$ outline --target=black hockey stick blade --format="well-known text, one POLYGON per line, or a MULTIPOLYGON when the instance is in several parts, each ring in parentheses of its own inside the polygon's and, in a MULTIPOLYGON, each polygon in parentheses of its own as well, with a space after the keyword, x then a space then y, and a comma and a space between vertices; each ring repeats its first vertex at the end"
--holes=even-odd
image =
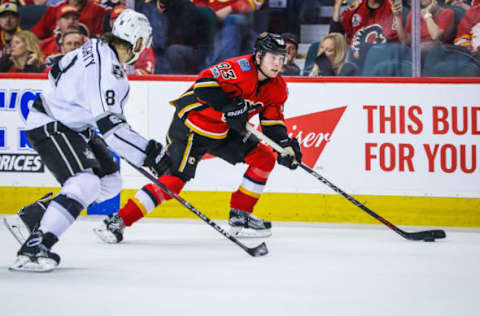
MULTIPOLYGON (((407 240, 416 240, 433 241, 436 239, 441 239, 446 237, 445 231, 441 230, 434 230, 415 232, 405 232, 367 207, 345 192, 321 175, 314 171, 314 170, 301 162, 298 166, 313 176, 339 194, 377 220, 407 240)), ((251 125, 247 125, 247 130, 271 147, 280 154, 285 155, 287 154, 285 149, 269 138, 261 132, 257 130, 251 125)))
POLYGON ((405 234, 405 238, 409 239, 410 240, 416 240, 433 241, 436 239, 441 239, 446 238, 446 234, 444 230, 426 230, 428 231, 410 232, 405 234))
POLYGON ((253 248, 249 248, 245 249, 251 256, 256 257, 263 256, 267 254, 268 254, 268 250, 264 241, 262 244, 253 248))

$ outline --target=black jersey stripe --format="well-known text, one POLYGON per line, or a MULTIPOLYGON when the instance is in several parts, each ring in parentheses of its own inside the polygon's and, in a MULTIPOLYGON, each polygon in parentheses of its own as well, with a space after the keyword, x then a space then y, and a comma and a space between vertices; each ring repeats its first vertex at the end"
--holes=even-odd
POLYGON ((99 70, 99 78, 98 83, 100 99, 102 106, 103 110, 106 112, 107 112, 107 108, 106 110, 103 100, 101 85, 102 81, 102 76, 101 72, 102 68, 101 66, 102 62, 101 61, 101 57, 99 51, 99 45, 100 41, 97 41, 96 44, 96 50, 98 58, 99 70))
POLYGON ((117 133, 113 133, 113 135, 125 143, 135 148, 141 152, 144 153, 146 152, 141 148, 132 143, 118 135, 117 133))

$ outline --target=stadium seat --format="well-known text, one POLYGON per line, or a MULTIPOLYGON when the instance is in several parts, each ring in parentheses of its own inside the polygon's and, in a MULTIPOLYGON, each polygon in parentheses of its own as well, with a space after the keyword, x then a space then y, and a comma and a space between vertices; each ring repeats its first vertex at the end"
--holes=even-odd
POLYGON ((315 59, 317 55, 320 43, 321 42, 313 42, 308 49, 307 53, 303 70, 303 76, 308 76, 312 69, 315 63, 315 59))
POLYGON ((442 77, 446 76, 451 77, 480 77, 480 60, 472 56, 468 50, 462 47, 451 45, 439 45, 428 52, 424 59, 424 65, 422 71, 422 76, 431 77, 442 77))
POLYGON ((411 51, 409 47, 395 43, 374 45, 368 50, 361 74, 364 76, 392 76, 396 77, 411 76, 411 51))
POLYGON ((30 30, 40 19, 46 10, 47 6, 45 5, 26 5, 24 6, 20 6, 19 8, 19 12, 21 17, 21 21, 20 26, 23 30, 30 30))

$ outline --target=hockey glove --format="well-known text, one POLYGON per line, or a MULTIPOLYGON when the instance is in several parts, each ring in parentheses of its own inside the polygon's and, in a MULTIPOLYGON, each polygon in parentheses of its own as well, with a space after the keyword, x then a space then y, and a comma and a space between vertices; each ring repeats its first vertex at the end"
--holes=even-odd
POLYGON ((171 165, 170 159, 162 145, 154 140, 150 140, 146 148, 146 157, 143 164, 144 166, 148 167, 155 176, 158 177, 166 173, 169 169, 171 165))
POLYGON ((238 97, 238 98, 234 100, 233 109, 226 112, 224 112, 224 118, 227 124, 241 135, 247 135, 246 125, 248 121, 249 117, 249 111, 253 110, 261 106, 256 104, 252 105, 249 103, 245 102, 242 98, 238 97))
POLYGON ((296 169, 301 162, 302 156, 301 149, 299 144, 296 138, 287 139, 282 140, 279 144, 286 150, 287 154, 283 156, 279 154, 277 160, 278 164, 279 164, 293 170, 296 169))

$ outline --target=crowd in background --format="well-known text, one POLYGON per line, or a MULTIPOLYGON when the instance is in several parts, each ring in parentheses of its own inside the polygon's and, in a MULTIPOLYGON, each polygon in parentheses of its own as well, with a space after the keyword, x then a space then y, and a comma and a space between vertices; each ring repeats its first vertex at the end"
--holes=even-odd
MULTIPOLYGON (((153 45, 143 52, 135 66, 128 71, 137 74, 194 74, 227 58, 252 53, 255 39, 260 32, 267 31, 281 34, 286 41, 288 54, 282 73, 286 75, 321 76, 412 76, 412 19, 411 0, 167 0, 133 1, 136 10, 146 15, 153 29, 153 45), (329 33, 310 44, 304 55, 298 54, 303 25, 329 24, 329 33), (320 14, 332 8, 330 15, 320 14)), ((64 54, 79 47, 90 38, 111 30, 114 21, 126 6, 126 1, 48 0, 2 0, 0 7, 0 72, 45 72, 64 54)), ((480 0, 421 0, 420 18, 421 56, 422 76, 480 76, 480 0)))

